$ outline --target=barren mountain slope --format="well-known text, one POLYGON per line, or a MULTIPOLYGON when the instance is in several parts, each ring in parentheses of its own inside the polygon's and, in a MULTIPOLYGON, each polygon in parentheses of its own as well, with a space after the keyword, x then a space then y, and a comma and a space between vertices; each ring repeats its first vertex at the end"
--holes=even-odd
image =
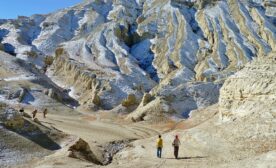
POLYGON ((266 55, 275 49, 276 30, 275 25, 274 1, 248 1, 230 0, 212 1, 166 0, 162 1, 156 0, 105 0, 101 1, 95 0, 87 0, 78 5, 46 15, 35 15, 29 18, 21 17, 16 20, 0 20, 0 38, 5 51, 16 54, 20 58, 33 62, 39 66, 43 66, 43 57, 50 55, 56 57, 52 66, 48 71, 48 75, 61 86, 71 90, 70 94, 77 99, 84 108, 96 110, 100 108, 105 109, 112 109, 120 104, 130 95, 134 95, 136 100, 126 105, 127 109, 131 111, 137 107, 145 92, 149 92, 155 98, 160 99, 173 110, 164 110, 165 113, 174 112, 186 116, 191 110, 208 106, 217 102, 218 92, 220 85, 213 81, 223 81, 226 77, 235 72, 254 57, 266 55), (185 89, 188 84, 190 89, 185 89))

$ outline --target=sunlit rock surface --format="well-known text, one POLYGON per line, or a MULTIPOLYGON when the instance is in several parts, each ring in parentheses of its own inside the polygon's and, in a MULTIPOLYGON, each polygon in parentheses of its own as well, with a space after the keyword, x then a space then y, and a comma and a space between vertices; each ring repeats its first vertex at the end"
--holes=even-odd
POLYGON ((276 49, 276 31, 275 4, 274 0, 266 1, 253 0, 243 1, 210 0, 206 1, 182 0, 101 0, 86 0, 78 5, 46 15, 34 15, 30 17, 20 17, 15 20, 0 20, 0 37, 2 49, 22 59, 32 62, 39 67, 43 67, 45 63, 44 56, 55 56, 54 64, 48 68, 47 75, 62 87, 68 90, 70 95, 79 101, 81 105, 89 109, 112 109, 119 105, 131 94, 135 95, 137 102, 141 101, 144 94, 149 92, 154 96, 161 96, 165 93, 169 93, 165 99, 172 95, 176 96, 176 100, 169 99, 172 108, 179 114, 186 115, 191 110, 207 106, 217 102, 219 87, 226 78, 240 69, 255 57, 264 57, 276 49), (190 88, 196 88, 197 96, 187 90, 186 85, 190 88), (179 108, 178 104, 192 100, 183 107, 179 108), (198 82, 202 82, 199 86, 198 82))
POLYGON ((272 53, 268 56, 263 58, 256 58, 255 60, 248 64, 240 71, 226 80, 226 81, 220 92, 220 106, 221 116, 224 121, 235 120, 235 119, 245 117, 249 115, 258 114, 262 118, 268 118, 272 119, 276 117, 276 110, 275 112, 276 104, 276 83, 275 79, 276 75, 276 53, 272 53))

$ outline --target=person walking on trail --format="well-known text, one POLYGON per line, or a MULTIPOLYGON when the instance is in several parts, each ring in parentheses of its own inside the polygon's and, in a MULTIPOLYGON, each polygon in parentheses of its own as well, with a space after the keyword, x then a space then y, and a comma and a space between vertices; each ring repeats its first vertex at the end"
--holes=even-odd
POLYGON ((157 141, 157 157, 160 158, 161 158, 163 145, 163 138, 162 140, 161 135, 159 135, 157 141))
POLYGON ((174 140, 172 144, 174 148, 174 155, 176 159, 178 159, 178 155, 179 151, 180 141, 178 137, 178 135, 176 135, 174 140))
POLYGON ((45 119, 48 112, 47 108, 46 109, 45 108, 43 112, 43 116, 45 119))
POLYGON ((32 113, 32 118, 34 119, 35 118, 38 111, 37 110, 36 108, 32 113))

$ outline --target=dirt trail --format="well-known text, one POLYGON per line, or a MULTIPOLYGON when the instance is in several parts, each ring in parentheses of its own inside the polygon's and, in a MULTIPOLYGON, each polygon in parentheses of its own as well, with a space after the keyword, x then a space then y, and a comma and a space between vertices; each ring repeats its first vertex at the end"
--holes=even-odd
POLYGON ((45 120, 42 116, 38 114, 38 119, 45 125, 52 126, 66 133, 80 137, 87 141, 89 143, 93 143, 104 144, 113 141, 128 139, 136 139, 147 138, 158 134, 158 131, 138 124, 134 125, 126 125, 107 121, 95 120, 91 120, 91 121, 83 119, 82 115, 76 116, 67 116, 61 115, 49 114, 45 120))

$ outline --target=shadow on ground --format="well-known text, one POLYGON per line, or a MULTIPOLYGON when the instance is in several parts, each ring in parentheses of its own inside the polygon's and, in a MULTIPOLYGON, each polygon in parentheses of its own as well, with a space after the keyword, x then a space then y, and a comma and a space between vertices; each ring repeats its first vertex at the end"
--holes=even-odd
POLYGON ((29 121, 27 120, 25 120, 25 125, 23 129, 16 129, 6 128, 9 130, 16 133, 21 136, 31 141, 45 149, 53 151, 61 149, 61 146, 57 143, 50 137, 49 138, 48 134, 54 135, 59 133, 55 130, 53 131, 49 129, 41 130, 44 128, 39 128, 41 127, 35 125, 29 121))
MULTIPOLYGON (((203 159, 208 157, 206 156, 196 156, 194 157, 180 157, 177 159, 175 160, 183 160, 196 159, 203 159)), ((164 158, 167 159, 176 159, 174 158, 164 158)))

